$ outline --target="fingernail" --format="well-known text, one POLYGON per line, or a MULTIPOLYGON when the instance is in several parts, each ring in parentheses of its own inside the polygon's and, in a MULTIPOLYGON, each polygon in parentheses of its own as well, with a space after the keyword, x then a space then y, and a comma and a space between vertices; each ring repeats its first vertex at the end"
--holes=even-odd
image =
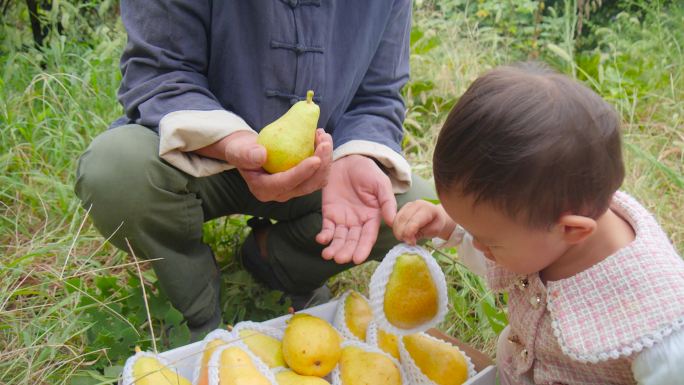
POLYGON ((261 150, 257 148, 250 150, 249 155, 251 161, 255 163, 259 163, 260 162, 262 158, 261 154, 261 150))

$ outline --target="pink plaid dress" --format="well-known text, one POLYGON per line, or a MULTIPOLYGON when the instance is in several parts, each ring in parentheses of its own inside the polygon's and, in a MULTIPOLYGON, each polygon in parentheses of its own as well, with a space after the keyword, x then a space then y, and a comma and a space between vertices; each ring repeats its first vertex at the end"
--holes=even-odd
POLYGON ((610 208, 630 223, 636 234, 635 240, 628 246, 588 269, 570 278, 543 284, 537 274, 525 276, 517 275, 491 262, 487 261, 486 280, 492 290, 509 292, 508 313, 509 325, 500 337, 497 355, 497 364, 511 384, 636 384, 631 364, 642 350, 655 346, 673 333, 684 329, 684 263, 651 214, 627 194, 617 192, 610 208))

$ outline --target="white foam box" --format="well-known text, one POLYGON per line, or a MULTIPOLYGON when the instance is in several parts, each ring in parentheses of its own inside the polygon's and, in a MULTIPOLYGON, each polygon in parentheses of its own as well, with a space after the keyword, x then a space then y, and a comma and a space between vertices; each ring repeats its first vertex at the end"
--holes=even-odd
MULTIPOLYGON (((465 353, 469 355, 475 366, 477 373, 474 377, 468 380, 464 385, 496 385, 496 369, 493 365, 491 359, 484 354, 471 347, 437 330, 433 329, 428 332, 433 335, 453 343, 461 348, 465 353)), ((200 341, 174 349, 159 354, 165 358, 177 368, 180 374, 189 379, 192 379, 197 357, 201 354, 201 343, 200 341)), ((338 302, 334 299, 333 301, 301 311, 307 313, 320 317, 332 323, 338 302)), ((266 321, 265 320, 264 324, 281 329, 285 329, 285 322, 290 316, 286 315, 266 321)))

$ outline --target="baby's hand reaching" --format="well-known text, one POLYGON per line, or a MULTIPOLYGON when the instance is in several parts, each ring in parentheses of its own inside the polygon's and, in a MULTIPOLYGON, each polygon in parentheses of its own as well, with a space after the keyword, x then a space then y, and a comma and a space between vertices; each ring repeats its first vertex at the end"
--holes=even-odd
POLYGON ((408 203, 403 206, 396 215, 392 226, 394 235, 399 240, 411 245, 415 245, 417 241, 423 238, 428 238, 439 237, 443 239, 448 239, 456 225, 449 217, 441 206, 422 200, 418 200, 408 203))

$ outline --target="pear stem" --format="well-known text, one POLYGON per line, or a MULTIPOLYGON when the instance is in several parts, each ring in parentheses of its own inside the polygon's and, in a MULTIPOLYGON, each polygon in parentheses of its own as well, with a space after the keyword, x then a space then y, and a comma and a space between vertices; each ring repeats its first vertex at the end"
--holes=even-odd
POLYGON ((307 93, 306 99, 307 103, 312 103, 313 101, 314 91, 312 90, 308 90, 307 93))

